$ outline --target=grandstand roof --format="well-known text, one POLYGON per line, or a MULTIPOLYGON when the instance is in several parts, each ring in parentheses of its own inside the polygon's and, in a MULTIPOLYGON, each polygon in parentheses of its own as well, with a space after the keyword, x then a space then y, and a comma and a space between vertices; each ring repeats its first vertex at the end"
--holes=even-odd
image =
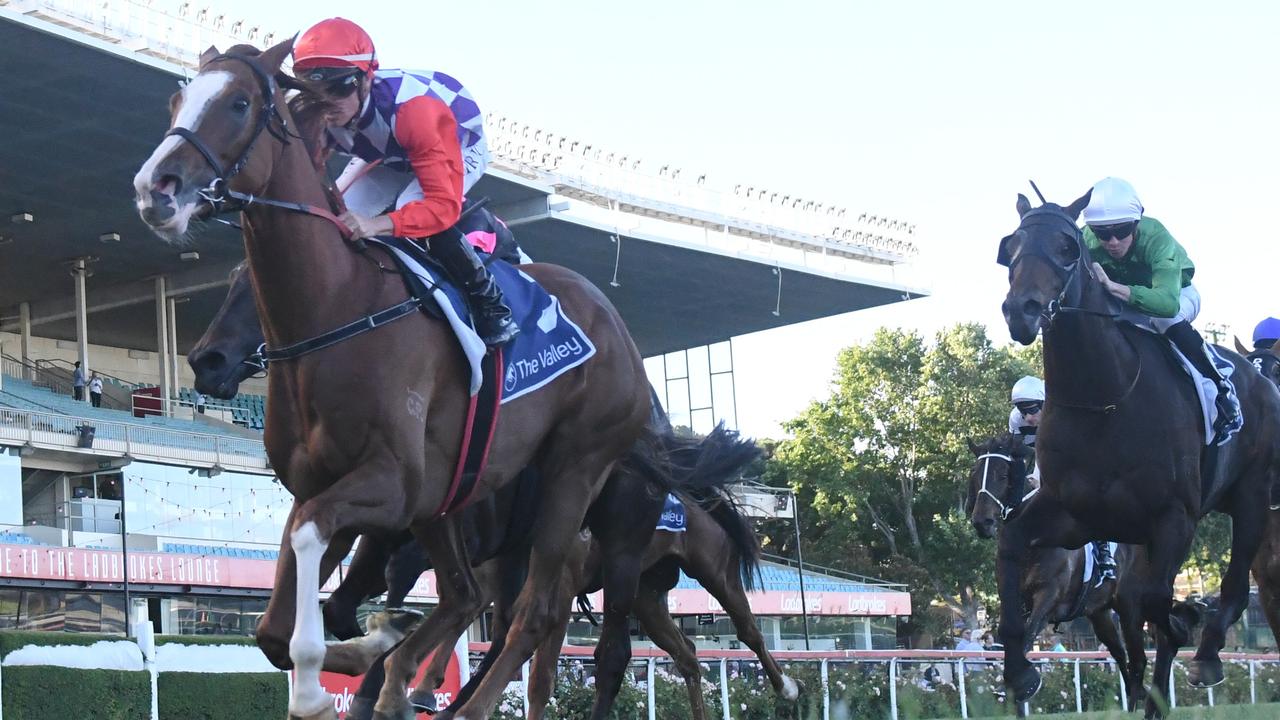
MULTIPOLYGON (((147 350, 156 349, 153 276, 167 275, 171 294, 185 299, 178 309, 178 346, 183 353, 198 338, 224 296, 226 272, 244 256, 237 230, 208 224, 186 249, 168 246, 149 234, 132 206, 130 179, 167 128, 167 102, 182 75, 182 67, 134 50, 110 34, 53 22, 38 10, 23 15, 0 4, 1 132, 10 141, 0 144, 0 318, 0 329, 15 331, 16 303, 31 302, 34 335, 74 340, 73 285, 66 263, 80 256, 96 257, 88 283, 89 333, 94 343, 147 350), (185 249, 199 252, 199 261, 185 262, 178 256, 185 249), (19 212, 32 214, 32 222, 10 222, 19 212), (119 233, 119 241, 99 241, 106 233, 119 233)), ((856 250, 829 239, 805 239, 779 229, 712 217, 670 204, 614 198, 606 191, 556 181, 553 176, 509 161, 508 170, 494 169, 473 192, 509 220, 530 256, 572 267, 599 285, 619 308, 644 356, 718 341, 737 335, 921 296, 923 292, 888 280, 859 279, 851 271, 814 269, 811 256, 858 257, 872 273, 872 264, 891 265, 904 259, 890 251, 856 250), (760 241, 779 251, 769 258, 731 242, 717 244, 635 222, 619 230, 618 209, 624 205, 637 217, 658 218, 705 234, 722 222, 724 238, 760 241), (562 196, 588 205, 612 207, 613 216, 556 209, 562 196)))

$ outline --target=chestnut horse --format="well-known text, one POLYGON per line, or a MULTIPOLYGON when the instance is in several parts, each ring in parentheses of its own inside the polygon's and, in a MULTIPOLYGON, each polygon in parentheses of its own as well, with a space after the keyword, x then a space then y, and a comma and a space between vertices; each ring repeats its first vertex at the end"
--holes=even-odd
MULTIPOLYGON (((636 538, 651 537, 635 549, 644 570, 632 614, 654 642, 671 656, 688 689, 693 720, 705 718, 700 668, 694 649, 670 616, 665 597, 683 570, 717 599, 735 625, 739 638, 756 653, 775 692, 786 701, 798 697, 798 685, 784 673, 767 649, 746 596, 758 571, 759 547, 748 521, 719 489, 736 478, 757 453, 754 445, 718 431, 702 441, 671 440, 674 463, 694 463, 686 474, 696 473, 702 490, 677 490, 686 507, 686 532, 652 532, 654 511, 662 505, 662 497, 644 477, 619 473, 588 513, 588 525, 637 528, 636 538)), ((454 706, 461 707, 497 656, 528 555, 530 526, 511 505, 528 503, 516 486, 528 480, 518 480, 460 513, 471 530, 473 560, 484 560, 476 569, 484 599, 495 603, 495 642, 454 706), (485 528, 474 516, 483 511, 491 527, 485 528)), ((198 389, 228 400, 238 392, 239 383, 261 369, 260 349, 264 342, 249 277, 242 265, 231 272, 228 295, 206 331, 188 355, 198 389)), ((429 561, 412 541, 391 554, 395 541, 365 537, 341 583, 324 605, 325 628, 340 638, 357 636, 356 609, 366 598, 386 592, 388 607, 399 607, 429 561)), ((538 648, 530 685, 531 719, 540 717, 554 684, 562 632, 538 648)), ((600 589, 601 544, 592 536, 569 561, 575 587, 584 594, 600 589)), ((597 668, 597 714, 607 715, 627 663, 601 663, 597 668)), ((435 711, 433 689, 441 685, 450 653, 438 652, 411 701, 417 707, 435 711)), ((664 437, 671 435, 670 422, 655 396, 651 424, 664 437)), ((364 685, 348 711, 348 718, 368 717, 364 685)), ((379 668, 374 666, 365 680, 381 686, 379 668)))
MULTIPOLYGON (((318 682, 326 658, 318 589, 360 534, 392 535, 410 527, 436 566, 441 605, 387 660, 387 680, 377 704, 376 717, 412 720, 405 687, 429 649, 458 634, 480 611, 481 598, 458 523, 441 522, 456 489, 452 482, 468 408, 468 369, 446 323, 414 311, 349 339, 271 366, 264 442, 273 467, 295 498, 282 539, 275 589, 257 632, 260 647, 276 666, 295 668, 289 715, 295 718, 333 718, 333 699, 318 682)), ((171 129, 133 180, 140 217, 164 240, 180 244, 193 220, 223 211, 240 210, 248 264, 268 345, 279 349, 324 336, 343 324, 372 324, 371 315, 407 306, 409 293, 371 256, 347 245, 339 225, 322 209, 331 201, 312 153, 322 127, 295 128, 277 74, 292 48, 291 39, 263 51, 242 44, 221 55, 212 48, 202 56, 199 73, 171 100, 171 129)), ((546 498, 535 522, 528 577, 517 601, 506 645, 491 674, 456 717, 489 717, 510 677, 552 631, 561 603, 572 594, 561 580, 564 558, 577 536, 588 508, 623 455, 637 447, 659 453, 644 429, 651 407, 641 358, 615 308, 597 288, 576 273, 553 265, 533 264, 521 268, 546 288, 593 341, 597 354, 538 392, 505 405, 495 431, 490 461, 477 482, 475 499, 496 491, 532 463, 541 473, 546 498)))
MULTIPOLYGON (((1047 400, 1038 432, 1037 453, 1042 489, 1023 505, 1022 521, 1006 526, 1007 540, 1000 548, 1001 639, 1006 646, 1025 644, 1025 626, 1020 614, 1016 571, 1029 547, 1078 547, 1096 539, 1146 545, 1151 573, 1140 593, 1142 612, 1158 638, 1153 687, 1145 712, 1149 718, 1163 712, 1156 697, 1165 695, 1176 650, 1191 641, 1187 607, 1173 605, 1173 581, 1189 551, 1198 519, 1212 510, 1233 517, 1231 559, 1223 579, 1220 611, 1207 620, 1196 655, 1187 668, 1192 686, 1213 686, 1225 680, 1220 654, 1228 626, 1239 618, 1249 599, 1248 572, 1265 531, 1269 491, 1280 470, 1280 396, 1256 391, 1263 379, 1241 358, 1223 349, 1236 369, 1233 379, 1242 400, 1245 423, 1238 435, 1221 447, 1206 447, 1200 406, 1190 380, 1174 358, 1168 339, 1117 320, 1122 308, 1095 277, 1077 220, 1091 193, 1066 206, 1048 203, 1033 209, 1025 196, 1018 196, 1019 226, 1000 242, 997 262, 1009 268, 1009 291, 1002 308, 1012 338, 1029 345, 1042 330, 1047 400)), ((1040 686, 1039 674, 1025 659, 1013 658, 1005 665, 1004 678, 1018 703, 1027 700, 1040 686)))

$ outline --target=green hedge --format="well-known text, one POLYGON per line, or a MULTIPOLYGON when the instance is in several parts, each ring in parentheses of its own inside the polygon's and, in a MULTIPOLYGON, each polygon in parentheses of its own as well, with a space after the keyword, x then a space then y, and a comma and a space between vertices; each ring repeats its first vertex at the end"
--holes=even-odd
POLYGON ((256 646, 256 640, 252 637, 224 635, 155 635, 156 646, 168 644, 211 646, 227 645, 248 646, 256 646))
POLYGON ((163 672, 157 677, 159 720, 242 720, 246 718, 279 718, 287 715, 288 705, 287 679, 284 673, 215 673, 163 672))
POLYGON ((13 651, 29 645, 44 646, 88 646, 100 641, 120 641, 125 640, 124 636, 97 634, 62 632, 6 630, 0 633, 0 657, 4 657, 13 651))
POLYGON ((74 669, 51 666, 6 666, 3 670, 3 711, 5 720, 48 720, 52 718, 93 718, 97 720, 149 720, 151 691, 149 672, 139 671, 74 669))

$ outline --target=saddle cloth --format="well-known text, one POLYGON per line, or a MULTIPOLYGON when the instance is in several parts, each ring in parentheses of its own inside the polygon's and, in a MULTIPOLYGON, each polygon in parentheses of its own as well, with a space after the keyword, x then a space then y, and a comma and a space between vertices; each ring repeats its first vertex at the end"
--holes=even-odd
MULTIPOLYGON (((1096 561, 1094 544, 1090 543, 1083 548, 1084 558, 1082 580, 1085 586, 1088 587, 1093 584, 1096 561)), ((1114 542, 1107 543, 1110 549, 1112 557, 1116 557, 1118 543, 1114 542)))
MULTIPOLYGON (((594 356, 596 349, 584 332, 566 315, 558 300, 524 272, 504 262, 495 260, 487 266, 503 292, 504 298, 522 332, 503 348, 502 404, 533 392, 594 356)), ((418 258, 422 250, 410 240, 390 237, 371 239, 395 253, 408 269, 427 285, 441 312, 455 334, 471 368, 470 395, 479 393, 483 379, 481 361, 487 350, 471 326, 465 295, 418 258)))
POLYGON ((682 501, 673 494, 667 493, 664 508, 656 528, 657 530, 671 532, 685 532, 687 523, 686 513, 682 501))
MULTIPOLYGON (((1212 445, 1215 433, 1213 429, 1218 413, 1216 402, 1218 391, 1215 380, 1204 377, 1173 343, 1164 340, 1180 363, 1184 371, 1190 376, 1198 398, 1203 421, 1203 427, 1205 436, 1204 445, 1212 445)), ((1214 363, 1235 393, 1234 386, 1231 377, 1236 367, 1222 355, 1214 344, 1205 343, 1214 363)), ((1223 443, 1227 441, 1238 432, 1243 423, 1243 417, 1234 426, 1228 428, 1223 443)), ((1133 327, 1156 334, 1150 327, 1131 323, 1133 327)))

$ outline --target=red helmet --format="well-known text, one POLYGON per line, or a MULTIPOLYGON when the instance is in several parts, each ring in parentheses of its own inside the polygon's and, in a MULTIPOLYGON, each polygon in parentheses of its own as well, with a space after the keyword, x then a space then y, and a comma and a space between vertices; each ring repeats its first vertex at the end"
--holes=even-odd
POLYGON ((355 23, 342 18, 332 18, 320 22, 305 31, 297 41, 293 50, 295 75, 304 80, 324 81, 351 74, 357 69, 370 77, 378 67, 374 44, 368 33, 355 23))

